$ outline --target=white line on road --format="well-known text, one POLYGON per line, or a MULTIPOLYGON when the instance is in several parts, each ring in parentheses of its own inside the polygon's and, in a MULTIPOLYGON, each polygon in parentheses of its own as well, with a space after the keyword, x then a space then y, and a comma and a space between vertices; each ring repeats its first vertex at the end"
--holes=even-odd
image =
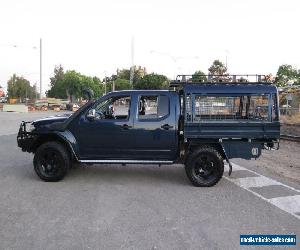
POLYGON ((17 135, 18 134, 18 130, 17 132, 5 133, 0 133, 0 136, 4 136, 17 135))
MULTIPOLYGON (((256 196, 271 204, 284 211, 292 215, 298 219, 300 219, 300 195, 295 195, 282 197, 278 197, 269 199, 254 191, 249 188, 256 187, 264 187, 268 186, 277 185, 285 187, 292 191, 300 193, 300 191, 294 188, 272 179, 264 176, 256 172, 240 166, 236 164, 232 164, 233 168, 233 171, 238 170, 244 170, 253 173, 258 176, 255 177, 233 178, 224 175, 223 177, 227 180, 244 189, 250 192, 256 196)), ((228 172, 228 165, 225 165, 225 171, 228 172)))

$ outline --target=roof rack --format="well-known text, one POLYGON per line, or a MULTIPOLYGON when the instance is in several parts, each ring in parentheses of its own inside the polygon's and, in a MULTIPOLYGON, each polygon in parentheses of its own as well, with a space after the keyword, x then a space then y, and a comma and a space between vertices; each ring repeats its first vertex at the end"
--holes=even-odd
POLYGON ((242 75, 231 75, 225 74, 227 75, 177 75, 176 79, 175 80, 170 82, 170 87, 177 87, 186 84, 197 84, 201 83, 210 84, 272 84, 272 77, 269 75, 246 74, 242 75))

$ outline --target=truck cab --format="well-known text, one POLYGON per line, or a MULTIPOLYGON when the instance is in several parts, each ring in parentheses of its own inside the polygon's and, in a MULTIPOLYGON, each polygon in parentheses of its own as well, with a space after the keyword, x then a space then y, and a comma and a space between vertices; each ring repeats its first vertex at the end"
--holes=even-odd
POLYGON ((96 101, 70 124, 69 129, 77 143, 77 155, 81 162, 100 163, 107 163, 121 161, 125 163, 137 162, 142 163, 146 161, 153 162, 166 162, 175 161, 178 149, 178 118, 180 110, 178 94, 175 92, 160 90, 150 91, 140 90, 138 91, 126 91, 112 92, 96 101))
POLYGON ((64 177, 73 162, 92 164, 108 163, 121 164, 167 164, 180 163, 184 164, 187 176, 194 186, 211 186, 216 184, 222 177, 224 170, 224 160, 231 166, 230 159, 235 158, 251 159, 260 157, 262 149, 275 149, 279 147, 280 128, 278 106, 278 96, 276 87, 262 81, 248 82, 240 82, 232 80, 228 82, 191 82, 187 80, 178 80, 169 85, 174 90, 131 90, 112 92, 100 98, 90 101, 70 116, 53 117, 30 122, 23 122, 20 127, 17 139, 19 147, 24 151, 34 153, 34 168, 39 177, 46 181, 58 181, 64 177))

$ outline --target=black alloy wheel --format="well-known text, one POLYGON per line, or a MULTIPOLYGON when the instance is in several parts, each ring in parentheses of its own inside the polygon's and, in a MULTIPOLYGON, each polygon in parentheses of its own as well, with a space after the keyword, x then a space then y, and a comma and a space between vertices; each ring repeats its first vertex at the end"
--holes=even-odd
POLYGON ((64 146, 59 143, 55 142, 48 142, 43 144, 39 147, 35 153, 34 160, 33 159, 34 167, 35 171, 40 178, 45 181, 58 181, 64 178, 70 166, 70 158, 68 153, 64 146))
POLYGON ((224 170, 223 158, 220 154, 215 148, 209 147, 201 147, 192 152, 188 158, 186 162, 185 167, 186 173, 192 184, 195 186, 207 187, 215 185, 222 177, 224 170))

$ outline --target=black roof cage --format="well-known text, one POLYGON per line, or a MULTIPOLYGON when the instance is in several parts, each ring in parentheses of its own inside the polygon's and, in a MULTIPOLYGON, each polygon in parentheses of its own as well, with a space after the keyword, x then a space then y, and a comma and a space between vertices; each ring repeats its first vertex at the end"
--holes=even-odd
POLYGON ((227 75, 177 75, 176 80, 170 82, 170 87, 177 87, 186 84, 195 84, 199 83, 212 84, 218 84, 222 83, 227 84, 272 84, 270 75, 245 74, 243 75, 229 75, 225 74, 227 75))

